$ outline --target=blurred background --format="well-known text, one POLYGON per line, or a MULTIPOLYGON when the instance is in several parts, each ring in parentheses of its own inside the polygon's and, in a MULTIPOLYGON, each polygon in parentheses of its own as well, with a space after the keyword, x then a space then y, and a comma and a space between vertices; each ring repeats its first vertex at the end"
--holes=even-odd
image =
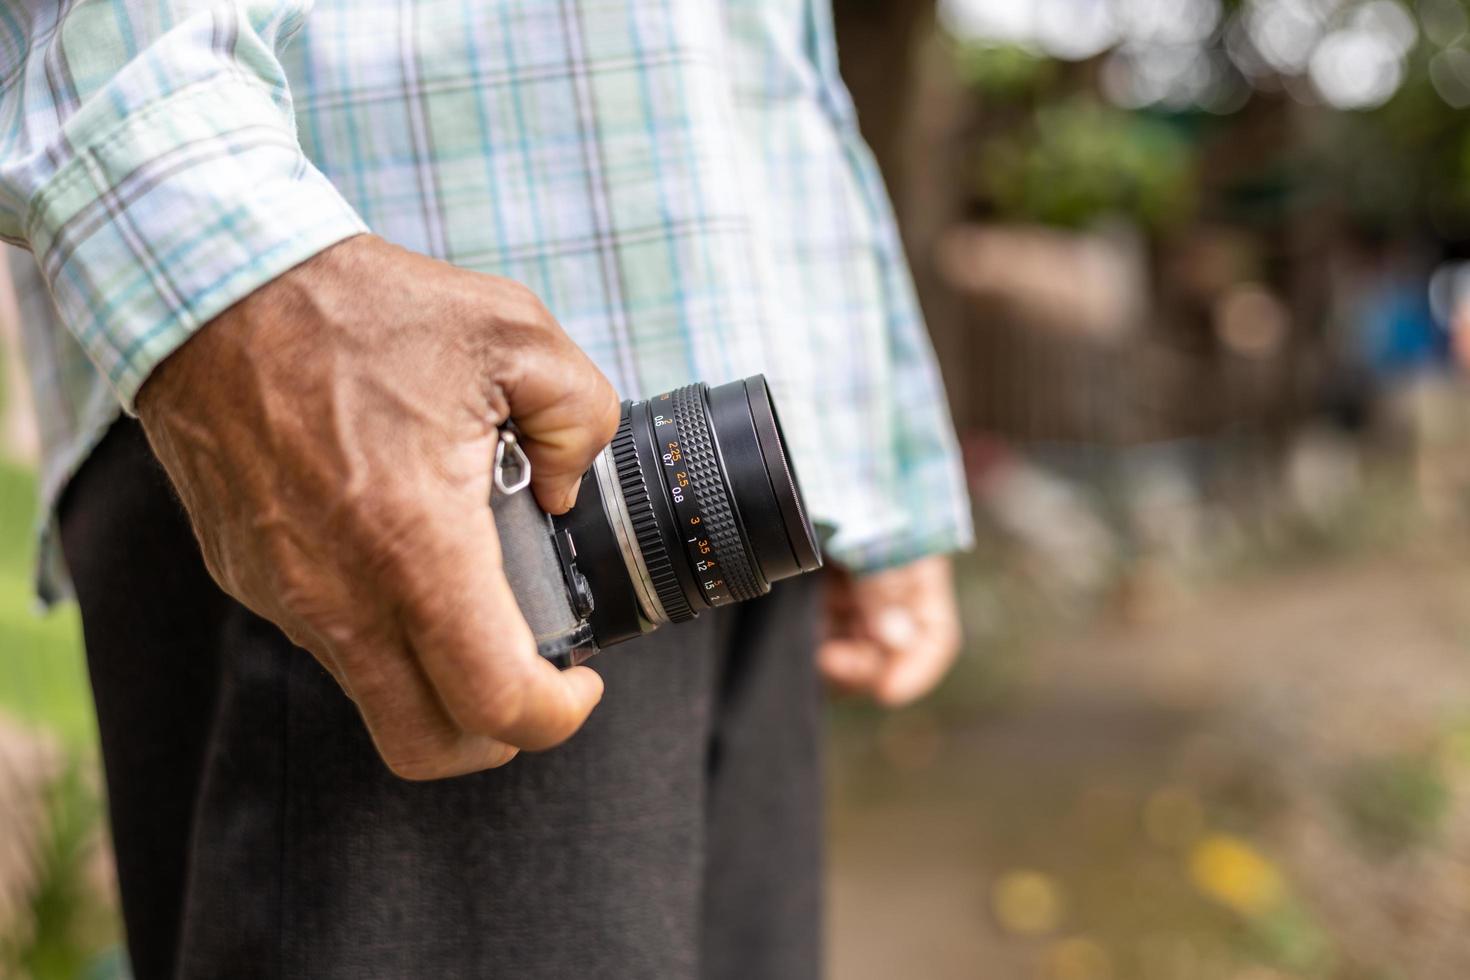
MULTIPOLYGON (((1453 0, 835 0, 843 67, 895 201, 961 433, 982 542, 959 576, 968 650, 950 683, 930 701, 893 715, 845 704, 831 712, 831 976, 1032 980, 1464 980, 1470 968, 1470 592, 1470 391, 1464 379, 1470 310, 1470 6, 1453 0)), ((34 433, 13 354, 0 369, 0 976, 104 975, 117 934, 78 627, 71 609, 38 619, 29 594, 34 433)), ((13 343, 16 311, 0 289, 0 336, 13 343)))

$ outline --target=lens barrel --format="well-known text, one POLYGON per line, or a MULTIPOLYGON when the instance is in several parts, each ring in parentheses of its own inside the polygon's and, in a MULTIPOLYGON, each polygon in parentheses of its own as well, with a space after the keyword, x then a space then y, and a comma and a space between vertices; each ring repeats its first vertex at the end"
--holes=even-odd
POLYGON ((625 402, 618 432, 585 479, 576 508, 556 521, 575 543, 576 561, 595 598, 591 620, 598 645, 605 646, 640 634, 662 623, 686 621, 711 608, 763 596, 774 582, 821 567, 820 553, 765 379, 758 376, 716 387, 696 383, 645 401, 625 402))

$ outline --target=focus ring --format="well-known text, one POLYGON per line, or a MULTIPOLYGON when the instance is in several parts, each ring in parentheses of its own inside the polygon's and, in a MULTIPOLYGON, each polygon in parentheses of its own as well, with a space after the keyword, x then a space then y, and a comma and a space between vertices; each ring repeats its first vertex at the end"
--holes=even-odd
POLYGON ((677 623, 694 619, 695 615, 681 587, 664 544, 642 472, 632 431, 630 415, 625 411, 611 445, 618 480, 633 529, 649 578, 670 621, 677 623))
POLYGON ((704 533, 719 564, 732 601, 739 602, 762 596, 766 591, 752 568, 718 462, 709 426, 702 386, 693 385, 672 392, 672 414, 677 426, 684 462, 704 526, 704 533))

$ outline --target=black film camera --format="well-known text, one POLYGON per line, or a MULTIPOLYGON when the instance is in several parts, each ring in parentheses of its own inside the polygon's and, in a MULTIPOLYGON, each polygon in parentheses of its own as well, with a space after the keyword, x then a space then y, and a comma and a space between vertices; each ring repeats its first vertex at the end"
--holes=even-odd
POLYGON ((509 582, 546 658, 563 667, 581 663, 602 648, 642 635, 664 624, 691 620, 704 610, 765 595, 774 582, 822 567, 818 542, 807 513, 765 379, 757 376, 713 388, 696 383, 645 401, 624 402, 618 432, 583 478, 575 508, 554 518, 541 511, 528 488, 531 468, 511 429, 502 430, 495 461, 492 505, 509 582))

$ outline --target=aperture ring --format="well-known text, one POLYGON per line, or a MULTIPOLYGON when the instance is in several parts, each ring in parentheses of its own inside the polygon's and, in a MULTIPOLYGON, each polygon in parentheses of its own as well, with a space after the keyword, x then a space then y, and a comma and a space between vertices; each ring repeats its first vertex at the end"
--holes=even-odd
POLYGON ((670 621, 677 623, 694 619, 696 615, 683 591, 663 541, 639 462, 638 453, 632 431, 630 414, 626 407, 611 445, 615 468, 624 501, 648 576, 670 621))
MULTIPOLYGON (((713 558, 714 577, 704 576, 704 588, 712 606, 752 599, 764 595, 767 589, 752 565, 725 482, 720 470, 706 408, 703 385, 691 385, 672 392, 671 411, 678 434, 678 451, 683 456, 677 471, 686 475, 693 494, 702 533, 690 539, 690 528, 683 528, 694 567, 713 558)), ((664 469, 671 469, 667 455, 664 469)))

